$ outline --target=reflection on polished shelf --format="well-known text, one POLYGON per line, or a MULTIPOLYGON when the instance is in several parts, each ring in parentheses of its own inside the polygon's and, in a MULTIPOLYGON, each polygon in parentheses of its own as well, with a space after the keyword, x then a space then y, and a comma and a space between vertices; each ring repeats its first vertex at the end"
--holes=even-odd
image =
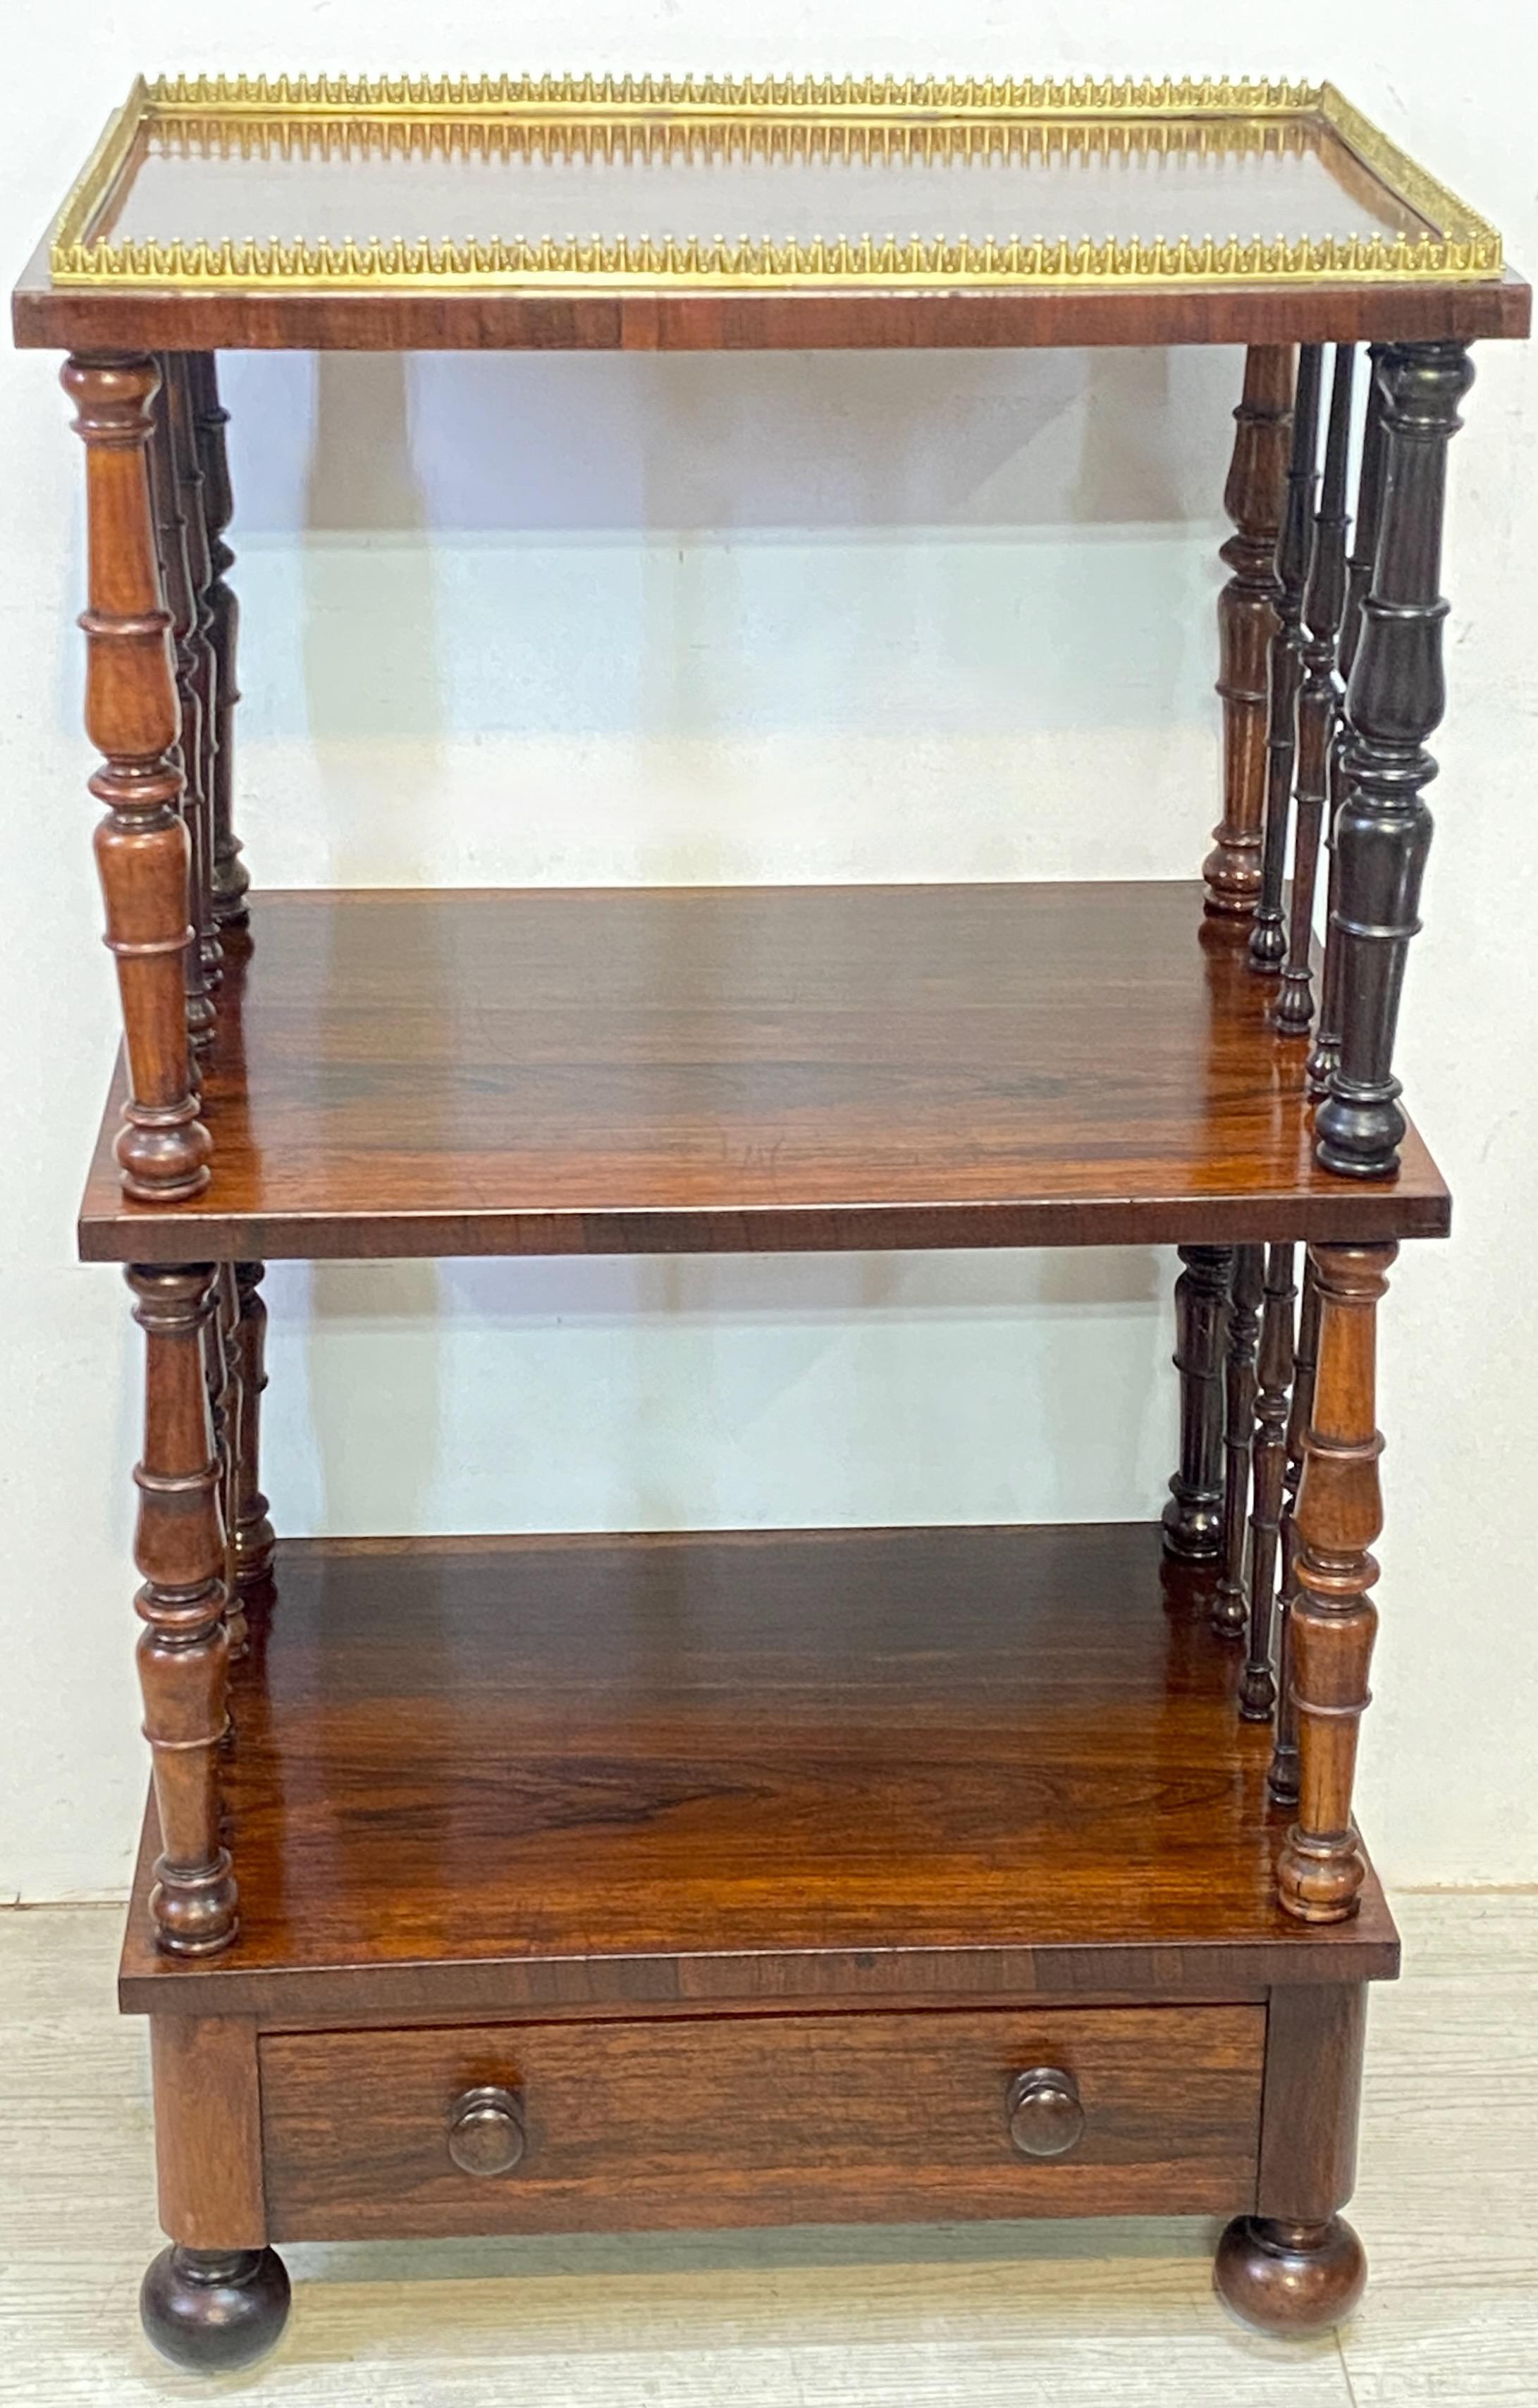
POLYGON ((1355 1752, 1376 1616, 1373 1321, 1398 1242, 1446 1231, 1447 1192, 1401 1106, 1393 1041, 1430 832, 1427 741, 1442 715, 1440 552, 1445 471, 1476 337, 1523 335, 1531 301, 1494 233, 1327 86, 177 79, 134 88, 13 296, 18 340, 61 348, 88 465, 88 721, 124 1045, 79 1224, 84 1255, 124 1262, 147 1346, 138 1650, 154 1778, 122 1966, 122 2005, 151 2018, 164 2251, 144 2283, 146 2329, 182 2365, 237 2367, 282 2329, 280 2239, 1139 2211, 1222 2214, 1221 2294, 1271 2330, 1312 2330, 1350 2308, 1364 2271, 1348 2224, 1366 1983, 1397 1971, 1397 1939, 1351 1820, 1355 1752), (1219 622, 1223 803, 1200 884, 251 895, 235 826, 236 598, 218 349, 1037 347, 1068 342, 1244 344, 1219 622), (259 1476, 263 1258, 1132 1243, 1176 1244, 1181 1453, 1162 1526, 277 1543, 259 1476))

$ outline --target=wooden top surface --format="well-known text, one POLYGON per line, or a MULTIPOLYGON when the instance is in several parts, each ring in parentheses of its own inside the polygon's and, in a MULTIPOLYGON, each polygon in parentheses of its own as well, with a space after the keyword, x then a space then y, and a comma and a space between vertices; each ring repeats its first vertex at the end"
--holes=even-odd
POLYGON ((1527 292, 1505 269, 1498 232, 1401 151, 1330 84, 826 80, 517 79, 174 79, 133 88, 16 293, 20 341, 161 346, 672 345, 1261 340, 1521 332, 1527 292))
POLYGON ((1259 1995, 1268 1982, 1374 1978, 1398 1970, 1394 1931, 1374 1882, 1354 1923, 1310 1931, 1275 1906, 1272 1866, 1283 1826, 1265 1804, 1269 1730, 1239 1721, 1233 1697, 1243 1652, 1214 1636, 1200 1581, 1159 1566, 1157 1531, 1143 1525, 1081 1526, 303 1543, 280 1547, 276 1605, 234 1679, 235 1744, 223 1771, 243 1928, 233 1948, 200 1969, 158 1958, 149 1939, 142 1865, 122 1969, 125 2005, 283 2016, 891 2000, 905 1996, 1259 1995))
POLYGON ((203 1096, 215 1148, 211 1186, 190 1205, 126 1204, 110 1154, 122 1087, 110 1097, 81 1215, 84 1257, 122 1260, 739 1251, 1382 1238, 1444 1234, 1451 1208, 1437 1170, 1413 1132, 1395 1181, 1356 1183, 1314 1165, 1301 1044, 1279 1041, 1264 1022, 1275 986, 1250 974, 1236 939, 1203 920, 1197 884, 1083 884, 301 893, 254 896, 251 958, 230 961, 203 1096))

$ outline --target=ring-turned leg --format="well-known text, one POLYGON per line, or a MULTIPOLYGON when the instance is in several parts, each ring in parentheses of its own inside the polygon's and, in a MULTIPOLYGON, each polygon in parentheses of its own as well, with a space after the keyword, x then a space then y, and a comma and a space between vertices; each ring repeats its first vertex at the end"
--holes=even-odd
POLYGON ((1344 788, 1336 823, 1335 898, 1330 941, 1339 953, 1340 1054, 1315 1121, 1317 1159, 1329 1169, 1360 1178, 1392 1174, 1405 1125, 1391 1062, 1409 940, 1418 926, 1419 892, 1432 825, 1423 794, 1437 767, 1424 745, 1445 710, 1441 633, 1448 607, 1438 592, 1447 445, 1461 422, 1457 411, 1474 374, 1465 344, 1447 341, 1389 347, 1379 367, 1386 447, 1381 516, 1372 587, 1366 597, 1347 695, 1348 731, 1343 755, 1344 788))
POLYGON ((94 842, 106 908, 108 945, 115 955, 124 1026, 129 1092, 115 1149, 126 1196, 163 1205, 195 1195, 207 1184, 210 1140, 198 1117, 186 1019, 183 964, 194 934, 189 921, 189 844, 180 809, 183 781, 172 754, 180 728, 169 615, 164 605, 146 464, 158 372, 148 356, 88 355, 67 361, 61 379, 77 407, 75 424, 86 446, 90 606, 80 621, 89 640, 85 724, 104 760, 89 785, 107 810, 94 842))
POLYGON ((215 795, 218 695, 210 591, 214 577, 205 509, 204 483, 186 354, 169 352, 163 357, 163 410, 167 421, 184 530, 194 617, 190 652, 197 695, 198 739, 195 751, 184 740, 191 799, 197 831, 194 921, 205 982, 211 993, 218 991, 223 972, 223 953, 215 908, 215 795))
POLYGON ((1235 409, 1236 436, 1223 502, 1235 529, 1219 554, 1231 573, 1218 602, 1220 665, 1217 691, 1222 700, 1224 731, 1223 811, 1204 869, 1207 914, 1247 919, 1261 886, 1259 863, 1266 772, 1267 722, 1267 662, 1280 585, 1274 563, 1289 452, 1293 373, 1293 351, 1287 346, 1251 346, 1246 355, 1243 397, 1235 409))
POLYGON ((1283 1843, 1278 1869, 1279 1899, 1286 1910, 1309 1923, 1339 1922, 1354 1913, 1365 1870, 1351 1814, 1358 1723, 1369 1699, 1368 1674, 1377 1617, 1371 1595, 1379 1569, 1369 1549, 1383 1526, 1378 1465, 1383 1444, 1375 1426, 1375 1314, 1397 1248, 1393 1245, 1315 1245, 1311 1251, 1319 1301, 1318 1354, 1295 1516, 1294 1596, 1289 1616, 1290 1687, 1299 1725, 1300 1788, 1298 1813, 1283 1843))
POLYGON ((237 1933, 237 1893, 228 1853, 221 1842, 218 1756, 226 1725, 227 1633, 225 1622, 224 1550, 208 1385, 208 1327, 215 1308, 213 1266, 131 1267, 126 1275, 137 1300, 134 1316, 147 1335, 144 1455, 135 1473, 140 1498, 134 1556, 144 1580, 136 1602, 144 1626, 137 1656, 163 1847, 150 1902, 157 1944, 170 1954, 202 1957, 227 1947, 237 1933))
POLYGON ((1171 1496, 1162 1516, 1165 1553, 1183 1562, 1214 1563, 1219 1559, 1223 1528, 1224 1332, 1235 1250, 1231 1247, 1184 1246, 1178 1250, 1184 1268, 1175 1284, 1177 1340, 1174 1365, 1180 1375, 1180 1466, 1170 1481, 1171 1496))
POLYGON ((1320 1983, 1279 1986, 1270 1993, 1256 2214, 1235 2218, 1222 2235, 1215 2265, 1215 2286, 1224 2302, 1244 2321, 1281 2338, 1303 2336, 1341 2321, 1358 2302, 1367 2279, 1365 2255, 1356 2233, 1338 2213, 1354 2189, 1365 2008, 1364 1986, 1320 1983))

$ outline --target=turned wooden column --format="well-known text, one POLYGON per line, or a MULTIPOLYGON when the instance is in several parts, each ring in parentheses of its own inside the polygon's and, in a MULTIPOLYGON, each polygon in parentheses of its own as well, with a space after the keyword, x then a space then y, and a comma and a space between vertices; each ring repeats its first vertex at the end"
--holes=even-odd
POLYGON ((1255 1437, 1257 1353, 1263 1279, 1264 1249, 1245 1243, 1235 1250, 1229 1312, 1225 1383, 1225 1410, 1222 1572, 1212 1602, 1211 1620, 1221 1637, 1242 1639, 1246 1626, 1243 1565, 1252 1450, 1255 1437))
MULTIPOLYGON (((180 478, 174 450, 170 408, 163 378, 147 459, 165 599, 170 613, 180 717, 180 738, 170 755, 182 776, 182 811, 189 840, 188 919, 199 925, 199 900, 206 889, 209 855, 208 834, 198 792, 208 685, 199 671, 197 621, 180 478)), ((194 1052, 210 1044, 215 1029, 215 1013, 202 946, 192 942, 183 954, 188 1032, 194 1052)))
POLYGON ((1302 675, 1297 708, 1297 808, 1287 954, 1274 1013, 1276 1028, 1290 1036, 1306 1035, 1313 1018, 1312 955, 1318 852, 1330 789, 1336 731, 1343 692, 1336 669, 1338 637, 1346 597, 1347 470, 1356 347, 1339 344, 1336 350, 1319 506, 1314 527, 1312 559, 1303 605, 1302 675))
POLYGON ((1297 734, 1297 703, 1302 666, 1301 613, 1311 557, 1315 494, 1317 479, 1317 422, 1322 352, 1318 344, 1301 347, 1283 523, 1276 553, 1280 591, 1275 606, 1276 624, 1269 652, 1267 764, 1260 884, 1248 942, 1251 967, 1267 974, 1279 971, 1286 951, 1283 907, 1297 734))
POLYGON ((144 1580, 136 1603, 145 1627, 137 1650, 162 1840, 151 1905, 158 1944, 171 1954, 206 1956, 228 1945, 237 1930, 236 1887, 228 1854, 220 1840, 217 1759, 226 1723, 227 1632, 225 1627, 224 1542, 208 1397, 208 1327, 215 1312, 215 1267, 131 1267, 126 1275, 136 1298, 135 1317, 146 1333, 145 1452, 134 1476, 140 1495, 134 1556, 144 1580))
POLYGON ((158 374, 148 356, 89 355, 67 361, 61 380, 77 407, 76 428, 86 445, 90 606, 79 620, 88 638, 86 728, 104 760, 89 785, 107 810, 94 839, 110 948, 115 955, 124 1026, 129 1093, 115 1150, 126 1196, 160 1204, 195 1195, 207 1184, 210 1140, 197 1115, 184 996, 185 953, 194 937, 188 915, 190 844, 180 809, 183 780, 171 753, 180 731, 169 613, 164 606, 146 461, 158 374))
POLYGON ((233 1267, 238 1307, 236 1332, 240 1402, 234 1470, 234 1543, 235 1575, 241 1598, 265 1590, 270 1579, 276 1543, 266 1498, 259 1485, 261 1398, 268 1383, 264 1361, 267 1313, 259 1288, 266 1266, 260 1261, 246 1261, 233 1267))
POLYGON ((1313 1406, 1320 1321, 1320 1296, 1313 1257, 1305 1248, 1293 1360, 1291 1397, 1287 1411, 1280 1541, 1280 1583, 1277 1605, 1276 1664, 1276 1727, 1267 1786, 1275 1806, 1294 1808, 1299 1795, 1298 1724, 1291 1680, 1290 1620, 1297 1595, 1296 1573, 1297 1546, 1296 1506, 1301 1477, 1305 1440, 1313 1406))
POLYGON ((1243 397, 1233 413, 1237 429, 1223 504, 1236 529, 1219 554, 1231 573, 1218 602, 1220 668, 1217 689, 1224 709, 1223 814, 1203 868, 1208 914, 1243 918, 1251 914, 1259 891, 1261 835, 1266 777, 1268 652, 1275 627, 1274 604, 1281 591, 1275 562, 1289 452, 1294 354, 1289 346, 1251 346, 1246 355, 1243 397))
POLYGON ((240 698, 235 676, 239 607, 226 578, 235 557, 225 538, 234 509, 224 432, 229 418, 219 398, 216 362, 212 352, 192 352, 184 355, 202 474, 202 499, 211 573, 207 594, 216 666, 216 695, 211 791, 213 846, 212 886, 215 917, 222 929, 247 926, 249 877, 233 824, 234 710, 240 698))
POLYGON ((1272 1243, 1267 1251, 1255 1413, 1249 1589, 1249 1650, 1240 1690, 1240 1713, 1247 1720, 1269 1720, 1276 1702, 1276 1681, 1272 1666, 1272 1632, 1286 1461, 1286 1427, 1294 1359, 1295 1248, 1289 1243, 1272 1243))
POLYGON ((1360 631, 1347 695, 1343 794, 1336 826, 1336 898, 1330 939, 1339 952, 1340 1054, 1315 1120, 1317 1159, 1327 1168, 1359 1178, 1392 1174, 1405 1125, 1391 1062, 1409 939, 1418 926, 1419 894, 1432 824, 1422 793, 1437 767, 1424 745, 1445 709, 1441 633, 1448 607, 1438 593, 1447 444, 1461 423, 1457 410, 1473 378, 1466 344, 1449 341, 1389 347, 1379 367, 1385 434, 1384 486, 1373 577, 1362 607, 1360 631))
POLYGON ((1287 1912, 1312 1923, 1337 1922, 1353 1913, 1365 1871, 1350 1813, 1358 1724, 1370 1696, 1367 1680, 1377 1617, 1371 1595, 1379 1570, 1370 1549, 1382 1526, 1378 1465, 1383 1443, 1375 1426, 1375 1313, 1397 1249, 1395 1245, 1316 1245, 1311 1249, 1319 1302, 1318 1354, 1296 1513, 1295 1594, 1290 1612, 1290 1683, 1299 1725, 1300 1790, 1297 1816, 1284 1842, 1278 1870, 1279 1899, 1287 1912))
POLYGON ((1223 1529, 1224 1334, 1234 1255, 1233 1247, 1182 1246, 1178 1250, 1184 1268, 1175 1284, 1177 1339, 1174 1364, 1180 1375, 1180 1457, 1162 1518, 1165 1552, 1180 1561, 1205 1563, 1219 1559, 1223 1529))

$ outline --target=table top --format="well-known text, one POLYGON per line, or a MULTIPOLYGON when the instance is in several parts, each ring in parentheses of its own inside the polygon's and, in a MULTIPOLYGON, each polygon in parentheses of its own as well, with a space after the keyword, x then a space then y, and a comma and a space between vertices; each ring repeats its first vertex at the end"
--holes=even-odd
POLYGON ((157 341, 162 346, 469 342, 1001 341, 1351 338, 1521 331, 1527 290, 1506 271, 1497 231, 1401 151, 1332 87, 1272 82, 816 81, 503 77, 415 81, 179 78, 135 84, 15 295, 22 342, 157 341))
POLYGON ((250 955, 231 946, 201 1089, 214 1149, 210 1185, 190 1203, 146 1207, 124 1200, 111 1153, 122 1088, 110 1097, 82 1214, 81 1249, 90 1259, 163 1260, 707 1252, 1412 1238, 1447 1230, 1448 1192, 1414 1130, 1395 1179, 1356 1182, 1315 1165, 1301 1044, 1267 1025, 1276 983, 1248 970, 1241 931, 1202 920, 1199 884, 1079 883, 253 893, 250 955))

